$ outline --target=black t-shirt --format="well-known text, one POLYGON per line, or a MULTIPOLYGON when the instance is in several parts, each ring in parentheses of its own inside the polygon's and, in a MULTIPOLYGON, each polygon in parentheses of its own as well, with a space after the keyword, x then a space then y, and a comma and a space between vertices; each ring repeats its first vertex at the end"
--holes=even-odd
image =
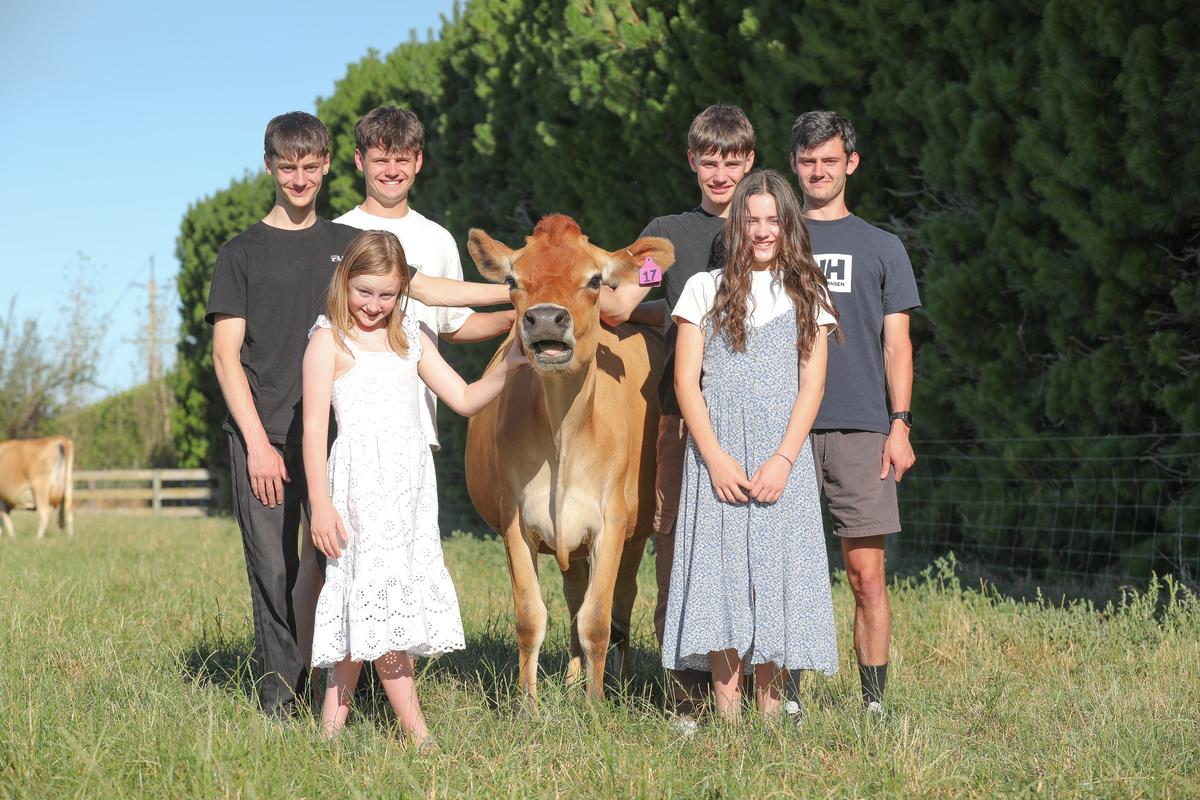
MULTIPOLYGON (((277 444, 298 443, 301 438, 302 363, 309 330, 318 315, 324 312, 330 279, 351 240, 361 231, 319 218, 313 226, 299 230, 284 230, 259 222, 225 244, 219 251, 214 269, 205 319, 211 325, 219 313, 239 317, 246 321, 245 337, 241 350, 241 361, 253 396, 255 407, 270 441, 277 444)), ((226 419, 225 430, 237 433, 232 416, 226 419)))
POLYGON ((661 413, 681 415, 674 390, 674 353, 677 330, 669 315, 677 302, 688 279, 699 272, 724 266, 719 256, 720 248, 714 249, 714 242, 719 241, 725 220, 697 207, 687 212, 656 218, 647 225, 641 235, 662 237, 670 240, 675 249, 675 262, 664 274, 663 285, 668 315, 666 333, 666 362, 659 389, 661 413))

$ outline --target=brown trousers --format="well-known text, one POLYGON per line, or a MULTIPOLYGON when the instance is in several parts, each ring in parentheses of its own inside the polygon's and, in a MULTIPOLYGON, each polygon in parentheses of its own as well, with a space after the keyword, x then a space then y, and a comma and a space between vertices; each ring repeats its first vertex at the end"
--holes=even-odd
MULTIPOLYGON (((655 571, 658 595, 654 615, 654 624, 657 639, 661 650, 663 639, 666 613, 675 545, 675 528, 681 491, 684 456, 688 436, 686 426, 680 416, 663 414, 660 418, 657 442, 656 502, 654 524, 657 535, 655 539, 655 571)), ((670 710, 677 714, 693 716, 707 699, 711 686, 711 673, 700 670, 668 670, 670 687, 670 710)))

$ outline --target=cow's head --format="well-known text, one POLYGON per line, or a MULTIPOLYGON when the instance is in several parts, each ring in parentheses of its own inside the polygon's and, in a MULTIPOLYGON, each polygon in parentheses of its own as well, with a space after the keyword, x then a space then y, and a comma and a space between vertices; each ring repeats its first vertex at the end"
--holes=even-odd
POLYGON ((597 303, 602 286, 639 280, 639 271, 649 257, 664 271, 674 262, 674 247, 665 239, 648 236, 612 253, 591 244, 572 218, 555 213, 542 218, 523 248, 514 251, 479 229, 471 229, 467 247, 482 276, 494 282, 508 282, 518 319, 518 332, 531 364, 538 372, 578 370, 590 364, 596 353, 600 323, 597 303))

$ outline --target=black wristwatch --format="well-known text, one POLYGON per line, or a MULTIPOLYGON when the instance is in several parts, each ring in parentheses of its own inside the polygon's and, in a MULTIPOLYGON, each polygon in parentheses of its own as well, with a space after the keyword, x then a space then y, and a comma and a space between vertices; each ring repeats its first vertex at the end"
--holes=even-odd
POLYGON ((910 430, 914 422, 910 411, 898 411, 892 413, 889 418, 889 422, 893 422, 900 419, 910 430))

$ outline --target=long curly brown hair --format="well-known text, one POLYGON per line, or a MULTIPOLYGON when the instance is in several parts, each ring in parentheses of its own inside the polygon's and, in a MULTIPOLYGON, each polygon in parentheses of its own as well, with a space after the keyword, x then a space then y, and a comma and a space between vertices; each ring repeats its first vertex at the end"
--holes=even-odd
MULTIPOLYGON (((825 309, 837 319, 838 315, 829 298, 825 276, 814 260, 809 232, 804 224, 800 204, 788 181, 775 170, 756 170, 741 180, 735 190, 723 234, 727 258, 709 317, 713 322, 715 334, 722 333, 734 351, 745 352, 751 305, 751 274, 755 265, 752 240, 748 232, 749 215, 748 204, 750 196, 769 194, 774 198, 780 228, 775 261, 769 268, 776 280, 780 281, 794 306, 797 329, 797 348, 802 358, 808 358, 819 329, 814 323, 819 309, 825 309)), ((837 329, 836 335, 841 342, 841 332, 837 329)))

